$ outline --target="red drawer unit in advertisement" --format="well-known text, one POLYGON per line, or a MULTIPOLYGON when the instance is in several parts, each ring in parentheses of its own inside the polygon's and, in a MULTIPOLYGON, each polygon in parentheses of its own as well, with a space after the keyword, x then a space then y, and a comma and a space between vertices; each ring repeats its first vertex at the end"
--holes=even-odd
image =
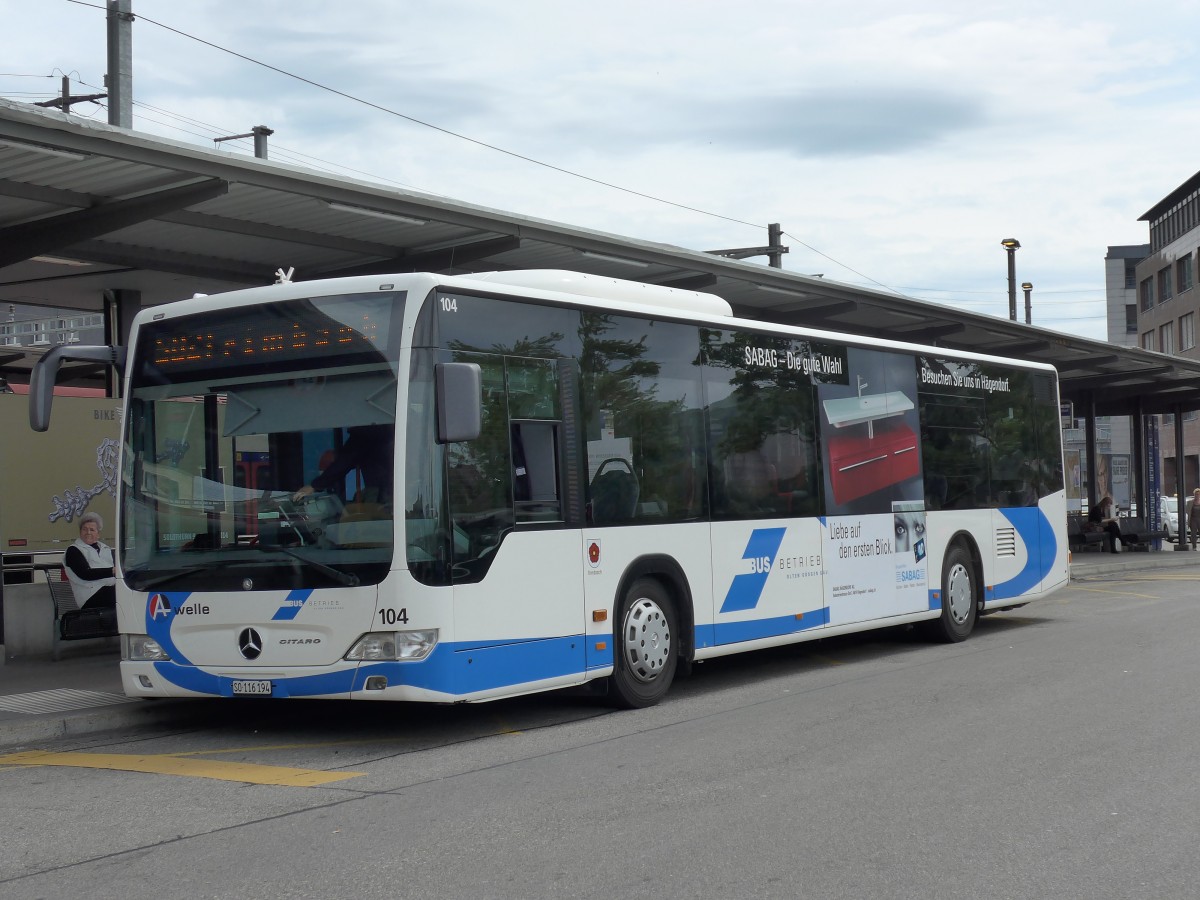
POLYGON ((859 434, 833 435, 828 440, 831 483, 836 504, 844 504, 916 476, 919 470, 916 433, 904 422, 875 421, 872 436, 864 426, 859 434))

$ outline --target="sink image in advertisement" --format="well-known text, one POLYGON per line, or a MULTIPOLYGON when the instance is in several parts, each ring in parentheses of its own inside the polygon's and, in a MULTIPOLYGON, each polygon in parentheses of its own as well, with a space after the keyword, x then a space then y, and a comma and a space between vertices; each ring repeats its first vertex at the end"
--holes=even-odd
POLYGON ((914 408, 914 402, 900 390, 888 393, 823 400, 823 404, 827 418, 831 425, 839 428, 869 422, 902 414, 914 408))
POLYGON ((915 431, 904 421, 883 421, 874 428, 874 436, 854 432, 834 434, 828 438, 829 469, 830 481, 835 503, 844 504, 916 477, 920 472, 918 440, 915 431))

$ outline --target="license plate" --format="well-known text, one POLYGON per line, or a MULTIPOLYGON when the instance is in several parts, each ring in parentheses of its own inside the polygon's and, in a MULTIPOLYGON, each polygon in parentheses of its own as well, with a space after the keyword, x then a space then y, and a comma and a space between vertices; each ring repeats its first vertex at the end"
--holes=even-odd
POLYGON ((232 693, 235 695, 241 695, 270 696, 272 692, 272 682, 268 680, 236 680, 232 682, 232 693))

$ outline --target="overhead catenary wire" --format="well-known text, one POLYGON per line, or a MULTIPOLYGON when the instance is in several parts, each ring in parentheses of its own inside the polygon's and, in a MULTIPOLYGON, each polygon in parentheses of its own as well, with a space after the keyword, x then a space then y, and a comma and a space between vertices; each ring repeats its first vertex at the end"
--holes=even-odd
MULTIPOLYGON (((141 118, 204 140, 212 140, 214 136, 228 135, 231 129, 227 126, 220 126, 178 113, 135 99, 132 106, 141 110, 141 118), (207 131, 207 134, 148 115, 144 110, 149 110, 157 114, 207 131)), ((357 169, 307 154, 273 141, 271 151, 273 158, 293 161, 308 167, 333 173, 338 171, 347 172, 419 191, 416 186, 394 179, 357 169)), ((230 150, 236 148, 253 150, 252 140, 230 140, 224 147, 230 150)), ((97 87, 81 80, 79 84, 91 88, 97 87)))
MULTIPOLYGON (((132 104, 141 110, 141 118, 167 128, 173 129, 203 140, 212 140, 214 135, 228 134, 229 128, 209 123, 150 104, 135 100, 132 104), (147 110, 165 117, 166 121, 149 114, 147 110), (207 133, 196 130, 204 128, 207 133)), ((855 272, 868 283, 887 288, 890 292, 909 299, 922 300, 921 292, 955 294, 958 304, 982 306, 1000 305, 1006 300, 997 292, 914 286, 905 286, 898 290, 886 286, 868 276, 855 272), (961 299, 968 294, 982 295, 990 299, 961 299)), ((411 185, 299 152, 274 143, 271 150, 276 158, 300 161, 307 166, 331 172, 339 171, 350 172, 374 179, 384 180, 399 186, 418 189, 411 185)), ((1058 315, 1046 317, 1048 322, 1070 322, 1106 319, 1106 313, 1095 315, 1068 316, 1058 315)), ((821 256, 851 271, 855 271, 788 232, 782 232, 785 236, 821 256)), ((1096 288, 1038 292, 1043 296, 1048 294, 1093 293, 1101 289, 1096 288)), ((245 151, 253 148, 248 140, 233 140, 227 146, 231 149, 238 146, 245 151)), ((1077 301, 1051 301, 1041 300, 1039 307, 1071 304, 1077 301)), ((102 101, 97 101, 96 116, 107 107, 102 101)), ((85 87, 97 87, 79 78, 78 83, 85 87)))
MULTIPOLYGON (((331 94, 424 127, 531 164, 612 189, 693 212, 756 228, 764 226, 674 201, 613 183, 528 156, 414 117, 370 100, 365 99, 199 37, 139 14, 137 20, 151 24, 178 35, 331 94)), ((67 2, 99 9, 104 8, 81 0, 67 0, 67 2)))
MULTIPOLYGON (((221 45, 139 13, 138 20, 327 93, 517 160, 606 188, 697 214, 760 230, 767 226, 624 186, 541 160, 415 117, 384 105, 358 96, 221 45)), ((910 299, 920 299, 905 291, 926 291, 957 294, 985 292, 966 292, 937 288, 894 288, 862 272, 817 248, 790 232, 783 232, 790 240, 869 283, 898 296, 910 299)), ((358 174, 406 187, 414 186, 333 163, 273 143, 272 152, 282 159, 305 160, 305 166, 317 162, 328 171, 335 169, 358 174)), ((135 101, 135 105, 155 110, 161 115, 219 132, 226 130, 135 101)), ((168 124, 143 113, 146 119, 164 127, 173 128, 203 139, 213 139, 180 126, 168 124)), ((85 0, 67 0, 67 2, 107 12, 105 5, 85 0)), ((1039 297, 1055 291, 1039 291, 1039 297)), ((1078 318, 1104 318, 1104 316, 1086 316, 1078 318)), ((49 76, 21 76, 26 77, 53 77, 49 76)))
MULTIPOLYGON (((149 110, 173 120, 207 130, 211 134, 204 134, 197 131, 168 123, 142 112, 143 117, 158 124, 173 128, 203 139, 211 139, 211 135, 228 134, 229 128, 170 111, 151 104, 135 100, 133 105, 143 110, 149 110)), ((412 185, 353 168, 291 149, 277 143, 272 143, 272 154, 277 158, 303 160, 305 165, 330 171, 346 171, 372 178, 380 178, 396 185, 418 189, 412 185)), ((959 296, 970 294, 986 296, 989 300, 959 300, 963 304, 987 304, 1004 302, 1004 297, 996 291, 979 291, 917 286, 902 286, 899 290, 888 288, 894 293, 913 299, 921 299, 911 293, 900 294, 900 292, 943 292, 959 296)), ((784 236, 839 265, 843 264, 823 253, 789 232, 783 232, 784 236)), ((1056 291, 1040 291, 1039 296, 1068 293, 1093 293, 1100 288, 1056 291)), ((247 140, 230 141, 229 146, 239 146, 243 149, 252 149, 252 143, 247 140)), ((1043 301, 1038 305, 1042 307, 1059 304, 1069 304, 1075 301, 1043 301)), ((1092 319, 1105 318, 1100 315, 1069 318, 1092 319)), ((871 283, 880 284, 867 276, 856 273, 871 283)), ((96 87, 81 80, 80 84, 86 87, 96 87)))
MULTIPOLYGON (((229 55, 339 97, 521 161, 607 188, 686 211, 761 230, 766 226, 630 188, 534 158, 423 120, 367 99, 357 96, 223 46, 143 15, 139 14, 137 19, 229 55)), ((829 261, 889 291, 904 296, 888 286, 815 248, 790 233, 788 237, 829 261)), ((82 0, 67 0, 67 2, 104 11, 104 6, 82 0)))

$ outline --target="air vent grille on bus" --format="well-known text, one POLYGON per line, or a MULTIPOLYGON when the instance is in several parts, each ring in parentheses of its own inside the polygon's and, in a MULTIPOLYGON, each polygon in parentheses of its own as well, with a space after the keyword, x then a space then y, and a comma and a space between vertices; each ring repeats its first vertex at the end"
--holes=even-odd
POLYGON ((997 529, 995 540, 995 551, 997 556, 1009 556, 1011 557, 1016 555, 1016 537, 1015 528, 1009 527, 997 529))

